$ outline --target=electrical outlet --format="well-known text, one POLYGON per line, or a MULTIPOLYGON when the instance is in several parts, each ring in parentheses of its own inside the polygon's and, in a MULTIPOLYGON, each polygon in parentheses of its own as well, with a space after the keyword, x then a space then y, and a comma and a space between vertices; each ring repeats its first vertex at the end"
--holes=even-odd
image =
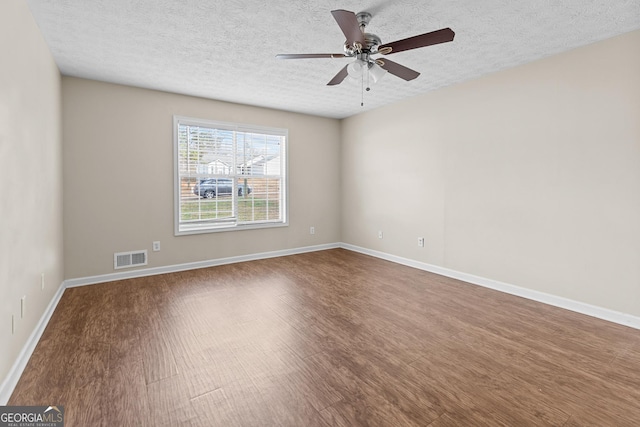
POLYGON ((419 237, 418 240, 418 246, 420 247, 424 247, 425 243, 425 239, 423 237, 419 237))
POLYGON ((383 231, 378 231, 378 237, 379 239, 383 239, 383 231))
POLYGON ((309 231, 311 235, 314 235, 315 233, 315 227, 313 226, 311 226, 309 231))
POLYGON ((21 298, 21 318, 24 318, 26 313, 26 295, 21 298))
POLYGON ((45 286, 45 273, 41 273, 41 290, 44 290, 45 286))
POLYGON ((160 241, 154 241, 152 245, 152 247, 153 251, 159 251, 161 250, 160 241))

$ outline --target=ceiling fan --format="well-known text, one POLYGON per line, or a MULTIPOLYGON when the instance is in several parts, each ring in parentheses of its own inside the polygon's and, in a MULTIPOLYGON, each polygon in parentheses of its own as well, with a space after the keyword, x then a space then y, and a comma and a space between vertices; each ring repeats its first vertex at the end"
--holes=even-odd
POLYGON ((371 55, 378 54, 387 55, 413 49, 453 41, 455 34, 450 28, 446 28, 396 41, 389 43, 382 44, 381 40, 377 35, 364 32, 372 17, 371 13, 365 12, 356 13, 345 10, 335 10, 331 12, 346 38, 343 49, 344 53, 324 54, 320 53, 302 54, 278 54, 275 58, 284 59, 330 58, 355 58, 356 60, 343 67, 327 85, 331 86, 339 84, 349 75, 364 78, 365 74, 376 82, 388 72, 407 81, 417 78, 421 73, 387 59, 373 59, 371 55))

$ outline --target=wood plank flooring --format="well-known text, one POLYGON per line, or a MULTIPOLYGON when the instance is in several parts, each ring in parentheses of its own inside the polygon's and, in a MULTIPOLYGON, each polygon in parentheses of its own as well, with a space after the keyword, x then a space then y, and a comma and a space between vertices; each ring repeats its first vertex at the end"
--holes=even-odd
POLYGON ((10 400, 9 405, 65 405, 66 426, 567 426, 640 426, 640 331, 341 249, 291 256, 69 289, 65 291, 10 400))

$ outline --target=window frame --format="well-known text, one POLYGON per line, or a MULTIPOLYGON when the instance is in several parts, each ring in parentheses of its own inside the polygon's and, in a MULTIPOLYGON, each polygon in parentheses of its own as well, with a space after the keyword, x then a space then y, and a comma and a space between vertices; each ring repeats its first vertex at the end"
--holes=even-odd
MULTIPOLYGON (((288 148, 289 142, 288 129, 262 126, 242 123, 227 122, 174 115, 173 120, 173 160, 174 172, 173 176, 174 192, 174 235, 177 236, 257 229, 284 227, 289 226, 288 181, 288 148), (239 223, 237 219, 231 223, 222 221, 217 224, 204 222, 181 228, 180 208, 181 196, 181 189, 179 161, 179 125, 197 126, 244 132, 261 133, 280 136, 284 137, 284 146, 281 150, 281 163, 282 167, 280 176, 281 184, 281 194, 280 207, 282 220, 274 221, 239 223)), ((234 183, 234 190, 232 190, 232 198, 237 198, 235 181, 244 177, 251 178, 253 176, 238 174, 235 170, 233 175, 228 176, 234 183)))

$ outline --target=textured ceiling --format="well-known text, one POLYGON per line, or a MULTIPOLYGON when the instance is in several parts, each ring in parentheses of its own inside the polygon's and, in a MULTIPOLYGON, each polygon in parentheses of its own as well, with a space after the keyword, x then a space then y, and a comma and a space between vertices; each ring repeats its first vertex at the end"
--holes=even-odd
POLYGON ((329 117, 342 118, 449 85, 547 56, 640 28, 640 0, 432 0, 428 1, 394 0, 331 1, 243 0, 26 0, 62 73, 66 75, 329 117), (359 81, 347 78, 342 84, 331 87, 325 85, 351 59, 276 60, 276 53, 341 53, 344 37, 330 12, 335 9, 370 12, 374 16, 366 31, 379 35, 384 43, 450 26, 457 33, 454 42, 389 55, 390 59, 423 73, 417 79, 408 82, 388 74, 364 94, 364 107, 360 106, 362 89, 359 81))

